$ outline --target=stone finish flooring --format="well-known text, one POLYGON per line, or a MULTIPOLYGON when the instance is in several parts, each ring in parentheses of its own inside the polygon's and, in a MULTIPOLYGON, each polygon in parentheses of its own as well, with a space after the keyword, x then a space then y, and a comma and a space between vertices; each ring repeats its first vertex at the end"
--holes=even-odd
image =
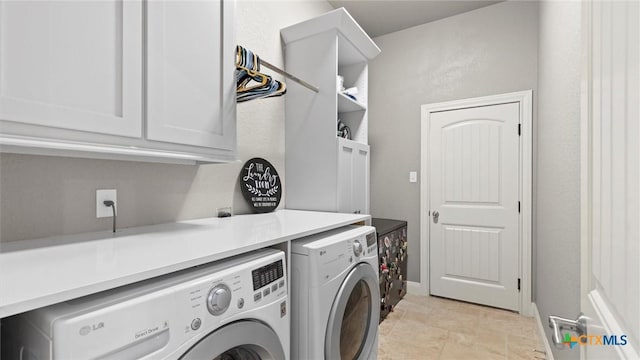
POLYGON ((544 346, 539 337, 538 328, 535 318, 524 317, 509 311, 436 297, 407 294, 379 326, 379 360, 444 359, 532 359, 545 359, 544 346))

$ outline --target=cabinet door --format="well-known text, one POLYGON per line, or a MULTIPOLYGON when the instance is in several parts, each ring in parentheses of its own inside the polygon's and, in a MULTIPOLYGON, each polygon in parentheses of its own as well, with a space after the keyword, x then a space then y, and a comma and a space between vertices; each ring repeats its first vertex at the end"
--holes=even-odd
POLYGON ((353 168, 352 187, 353 199, 352 197, 354 211, 364 214, 369 214, 369 145, 359 144, 354 150, 353 157, 353 168))
POLYGON ((342 139, 338 139, 338 180, 337 185, 338 189, 337 194, 338 212, 368 214, 369 210, 369 146, 348 140, 342 139))
POLYGON ((235 150, 235 91, 233 76, 234 50, 232 24, 224 23, 223 19, 231 19, 232 4, 224 1, 202 0, 188 1, 149 1, 147 15, 147 139, 152 140, 228 150, 235 150))
POLYGON ((353 169, 354 147, 352 143, 344 141, 343 139, 338 139, 338 148, 337 194, 337 211, 343 213, 354 213, 355 211, 353 204, 353 194, 352 190, 353 182, 353 169))
POLYGON ((64 1, 0 1, 0 94, 0 120, 58 128, 134 137, 140 137, 142 129, 142 6, 140 1, 64 1))

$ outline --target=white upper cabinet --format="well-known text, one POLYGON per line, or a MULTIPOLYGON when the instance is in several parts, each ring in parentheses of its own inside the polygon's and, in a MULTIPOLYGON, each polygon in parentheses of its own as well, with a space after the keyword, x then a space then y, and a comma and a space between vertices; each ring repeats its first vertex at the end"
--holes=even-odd
POLYGON ((151 1, 148 3, 147 22, 147 139, 212 148, 232 150, 235 145, 235 88, 221 85, 233 83, 233 55, 235 48, 232 33, 223 31, 222 25, 225 11, 230 11, 222 1, 151 1), (229 56, 221 57, 220 52, 223 47, 229 56))
POLYGON ((142 137, 142 4, 136 1, 1 1, 0 6, 0 106, 0 119, 13 122, 131 137, 142 137))
POLYGON ((35 154, 177 163, 229 162, 236 160, 236 113, 234 67, 235 45, 233 16, 235 2, 216 0, 171 1, 157 0, 116 0, 82 1, 49 0, 45 1, 0 1, 0 151, 35 154))

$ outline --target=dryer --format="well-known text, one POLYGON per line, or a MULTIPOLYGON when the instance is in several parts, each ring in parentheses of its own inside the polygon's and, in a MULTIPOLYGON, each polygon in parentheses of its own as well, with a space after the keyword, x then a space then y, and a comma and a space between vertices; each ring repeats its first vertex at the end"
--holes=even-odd
POLYGON ((284 252, 267 249, 134 284, 25 313, 8 319, 3 324, 3 350, 8 359, 32 360, 111 359, 270 359, 276 360, 289 359, 290 339, 287 284, 284 252))
POLYGON ((377 328, 379 321, 379 291, 377 242, 374 228, 369 226, 351 226, 300 239, 292 242, 291 268, 292 328, 292 359, 332 360, 377 359, 377 328))

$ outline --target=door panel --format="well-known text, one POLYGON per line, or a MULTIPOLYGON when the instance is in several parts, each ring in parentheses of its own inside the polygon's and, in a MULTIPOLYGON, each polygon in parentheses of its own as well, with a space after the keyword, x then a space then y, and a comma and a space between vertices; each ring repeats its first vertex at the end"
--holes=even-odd
POLYGON ((589 336, 626 336, 626 344, 622 346, 581 346, 583 359, 621 358, 636 359, 640 357, 640 274, 640 222, 640 126, 638 122, 640 114, 640 4, 636 1, 614 2, 593 2, 583 3, 585 22, 589 27, 587 62, 592 64, 585 73, 588 97, 583 126, 583 143, 588 145, 583 147, 582 198, 582 256, 581 309, 588 318, 587 331, 589 336))
POLYGON ((142 6, 140 1, 126 1, 111 0, 107 1, 0 1, 0 116, 2 120, 60 128, 134 137, 142 137, 142 6))
POLYGON ((445 276, 452 278, 465 279, 492 284, 498 284, 500 279, 499 268, 500 261, 499 257, 501 245, 501 229, 492 229, 474 228, 458 226, 444 226, 443 240, 446 245, 445 252, 445 276))
POLYGON ((367 214, 369 210, 369 146, 339 137, 337 140, 338 148, 337 196, 338 212, 349 213, 358 213, 367 214))
POLYGON ((230 150, 234 147, 233 137, 228 134, 234 132, 234 120, 225 108, 230 100, 235 107, 235 92, 233 98, 228 97, 228 77, 232 75, 233 70, 225 67, 225 63, 233 58, 234 53, 226 51, 229 45, 222 42, 225 37, 222 24, 224 10, 222 1, 209 0, 205 1, 148 1, 147 38, 147 63, 148 69, 147 84, 148 94, 147 138, 153 140, 230 150), (225 76, 225 71, 232 72, 225 76))
POLYGON ((337 189, 337 196, 338 212, 347 213, 353 213, 353 200, 352 185, 354 181, 353 178, 353 171, 352 167, 354 154, 354 148, 343 143, 339 140, 338 143, 339 150, 338 154, 337 189))
POLYGON ((431 294, 515 310, 519 310, 519 296, 517 287, 519 275, 519 215, 518 211, 519 177, 519 137, 517 131, 520 111, 518 103, 503 104, 445 111, 430 114, 430 207, 432 215, 430 227, 431 261, 431 294), (437 224, 434 215, 436 210, 439 214, 437 224))
POLYGON ((367 214, 369 213, 369 181, 368 183, 369 175, 369 150, 367 145, 360 145, 355 154, 354 153, 353 174, 353 206, 355 211, 358 211, 358 213, 367 214))
POLYGON ((501 137, 502 123, 485 120, 477 120, 449 125, 442 129, 444 149, 444 172, 443 176, 444 196, 444 204, 460 203, 467 204, 472 203, 478 205, 500 205, 500 171, 501 137))

